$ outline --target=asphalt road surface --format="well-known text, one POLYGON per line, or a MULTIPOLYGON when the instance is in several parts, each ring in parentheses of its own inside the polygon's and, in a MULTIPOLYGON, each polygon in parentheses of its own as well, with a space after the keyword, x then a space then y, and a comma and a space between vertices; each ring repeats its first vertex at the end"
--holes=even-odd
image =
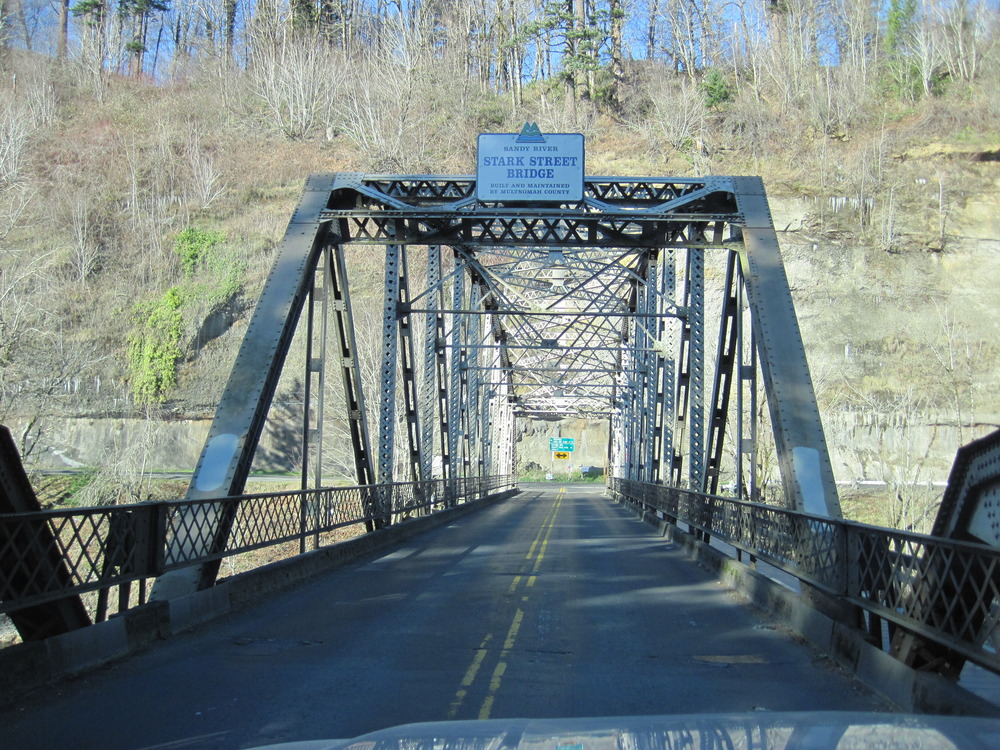
POLYGON ((0 714, 0 749, 17 750, 36 748, 238 748, 292 740, 350 737, 401 723, 452 719, 582 717, 748 711, 885 710, 887 706, 842 674, 821 655, 758 618, 648 526, 602 496, 601 486, 530 485, 519 496, 475 513, 405 543, 394 551, 358 562, 248 609, 168 640, 130 659, 33 695, 0 714))

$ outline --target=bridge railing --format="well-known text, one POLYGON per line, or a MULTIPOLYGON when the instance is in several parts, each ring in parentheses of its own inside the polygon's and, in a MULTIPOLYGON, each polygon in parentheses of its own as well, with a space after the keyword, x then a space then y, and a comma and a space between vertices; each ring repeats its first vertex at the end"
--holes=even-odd
POLYGON ((1000 619, 1000 550, 984 545, 809 515, 776 507, 618 478, 609 478, 608 487, 613 495, 654 510, 669 522, 687 524, 700 538, 721 540, 755 560, 763 561, 830 595, 847 601, 866 612, 868 636, 884 648, 880 619, 888 623, 889 639, 898 627, 926 641, 940 645, 993 672, 1000 673, 997 636, 1000 619))
POLYGON ((445 480, 268 493, 204 500, 181 500, 0 515, 0 612, 5 614, 75 595, 81 595, 94 622, 107 618, 110 590, 118 586, 117 612, 145 602, 147 581, 168 571, 280 545, 289 545, 291 554, 337 541, 335 532, 352 527, 373 528, 466 503, 515 486, 514 476, 487 476, 445 480), (217 527, 208 521, 224 508, 233 512, 234 523, 225 549, 214 549, 211 537, 217 527), (30 563, 52 549, 64 562, 62 569, 43 569, 30 563), (183 546, 171 543, 180 535, 187 541, 183 546), (130 590, 133 583, 138 583, 137 592, 130 590))

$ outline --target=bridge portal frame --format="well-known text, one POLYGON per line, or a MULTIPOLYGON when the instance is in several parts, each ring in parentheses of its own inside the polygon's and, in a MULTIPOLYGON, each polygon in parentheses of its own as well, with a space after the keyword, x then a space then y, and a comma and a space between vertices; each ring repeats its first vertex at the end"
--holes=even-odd
MULTIPOLYGON (((308 299, 332 300, 357 483, 390 482, 394 479, 397 376, 402 378, 408 471, 414 480, 429 479, 431 435, 438 434, 443 474, 472 476, 513 470, 514 418, 574 414, 610 418, 616 430, 609 440, 610 457, 624 478, 660 481, 702 492, 717 493, 733 382, 741 405, 745 386, 754 382, 743 363, 743 303, 750 312, 750 337, 766 394, 787 508, 839 518, 839 502, 804 349, 762 181, 756 177, 663 178, 587 177, 583 201, 577 204, 479 203, 474 177, 337 174, 311 175, 291 220, 230 376, 187 495, 189 499, 230 497, 241 494, 298 320, 308 299), (358 357, 344 248, 353 245, 383 246, 386 256, 377 445, 373 455, 358 357), (706 410, 705 253, 718 250, 729 253, 710 404, 706 410), (413 294, 406 256, 414 245, 429 248, 425 289, 413 294), (576 370, 592 380, 572 379, 574 398, 544 396, 540 378, 549 369, 559 373, 549 384, 564 384, 576 370), (418 374, 412 320, 425 314, 423 372, 418 374), (515 279, 510 270, 533 265, 534 276, 515 279), (681 289, 673 256, 685 253, 681 289), (443 267, 441 247, 452 248, 450 267, 443 267), (566 338, 545 320, 566 323, 566 338), (323 271, 323 289, 317 292, 316 269, 323 271), (586 328, 589 320, 599 318, 603 329, 586 328)), ((231 521, 220 508, 207 505, 196 525, 214 528, 214 546, 224 548, 231 521)), ((159 583, 163 597, 212 585, 217 571, 206 567, 193 579, 159 583)), ((310 431, 322 434, 322 412, 311 426, 305 404, 303 459, 323 460, 321 444, 309 451, 310 431)), ((741 465, 745 451, 740 414, 736 461, 741 465)), ((310 353, 310 372, 326 372, 310 353)))

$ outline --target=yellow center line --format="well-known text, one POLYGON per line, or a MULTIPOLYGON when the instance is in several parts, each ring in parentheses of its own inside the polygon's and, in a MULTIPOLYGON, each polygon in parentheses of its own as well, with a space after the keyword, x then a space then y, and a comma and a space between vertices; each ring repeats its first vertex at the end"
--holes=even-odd
POLYGON ((522 622, 524 614, 522 610, 518 609, 515 614, 504 643, 504 649, 500 656, 505 656, 513 646, 522 622))
POLYGON ((518 608, 509 629, 496 667, 492 675, 489 688, 489 692, 480 708, 478 717, 480 720, 489 718, 496 695, 501 686, 503 676, 507 668, 507 658, 514 645, 523 620, 524 612, 518 608))
MULTIPOLYGON (((501 686, 503 677, 507 668, 507 658, 515 643, 523 618, 523 611, 519 608, 515 614, 496 667, 491 678, 489 691, 480 708, 478 718, 481 720, 490 718, 495 698, 501 686)), ((546 551, 565 492, 565 488, 560 488, 554 503, 527 555, 526 561, 530 561, 533 554, 535 558, 532 573, 527 580, 526 589, 535 586, 540 565, 546 551)), ((511 586, 512 593, 517 586, 511 586)), ((526 595, 521 601, 527 601, 526 595)), ((522 579, 519 574, 516 580, 522 579)))
POLYGON ((449 710, 448 718, 453 719, 456 715, 464 700, 467 694, 467 688, 471 687, 488 652, 487 646, 493 635, 488 633, 475 653, 473 660, 462 681, 460 690, 459 688, 449 710))
POLYGON ((554 502, 542 524, 526 555, 526 559, 529 560, 534 556, 536 549, 546 534, 547 529, 550 529, 555 520, 565 490, 561 488, 557 494, 557 500, 554 502))
MULTIPOLYGON (((550 524, 546 530, 545 536, 535 560, 535 563, 532 572, 533 576, 538 573, 540 566, 549 542, 554 525, 554 516, 553 518, 553 523, 550 524)), ((556 506, 561 505, 561 497, 556 501, 556 506)))
MULTIPOLYGON (((526 589, 535 586, 540 565, 546 551, 565 492, 565 487, 558 489, 555 501, 543 521, 525 557, 521 572, 514 576, 507 592, 508 596, 514 596, 530 566, 531 575, 526 578, 526 589)), ((479 710, 479 719, 488 719, 507 668, 507 659, 515 644, 524 616, 524 611, 518 608, 515 613, 499 655, 498 662, 491 676, 488 692, 479 710)), ((468 695, 468 690, 475 681, 489 652, 488 644, 494 636, 491 632, 486 636, 477 650, 450 707, 448 718, 454 719, 468 695)), ((522 595, 522 602, 526 602, 529 598, 522 595)))

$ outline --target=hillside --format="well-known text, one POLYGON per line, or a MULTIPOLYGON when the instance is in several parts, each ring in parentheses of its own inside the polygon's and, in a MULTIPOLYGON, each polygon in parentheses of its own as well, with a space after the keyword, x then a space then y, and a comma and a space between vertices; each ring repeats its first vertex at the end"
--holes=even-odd
MULTIPOLYGON (((403 69, 351 67, 333 55, 316 74, 331 84, 300 94, 328 108, 297 119, 290 93, 275 106, 260 68, 241 71, 210 60, 157 83, 91 69, 81 61, 57 60, 9 49, 0 59, 0 418, 18 432, 29 464, 103 467, 124 476, 137 467, 183 469, 193 463, 251 310, 307 174, 317 172, 470 173, 477 133, 512 131, 529 119, 547 130, 585 133, 588 173, 646 175, 760 174, 768 189, 840 480, 878 479, 897 485, 944 479, 955 448, 1000 424, 997 362, 1000 320, 1000 68, 992 45, 973 78, 951 77, 931 95, 900 95, 879 85, 849 91, 846 70, 816 69, 791 93, 712 67, 694 79, 655 62, 629 62, 612 99, 570 95, 556 75, 520 88, 516 99, 455 73, 451 59, 420 58, 403 69)), ((357 279, 359 317, 376 314, 379 273, 375 259, 369 279, 357 279)), ((261 466, 282 467, 295 460, 278 434, 269 439, 261 466)), ((277 396, 277 409, 300 398, 298 380, 290 373, 277 396)))

